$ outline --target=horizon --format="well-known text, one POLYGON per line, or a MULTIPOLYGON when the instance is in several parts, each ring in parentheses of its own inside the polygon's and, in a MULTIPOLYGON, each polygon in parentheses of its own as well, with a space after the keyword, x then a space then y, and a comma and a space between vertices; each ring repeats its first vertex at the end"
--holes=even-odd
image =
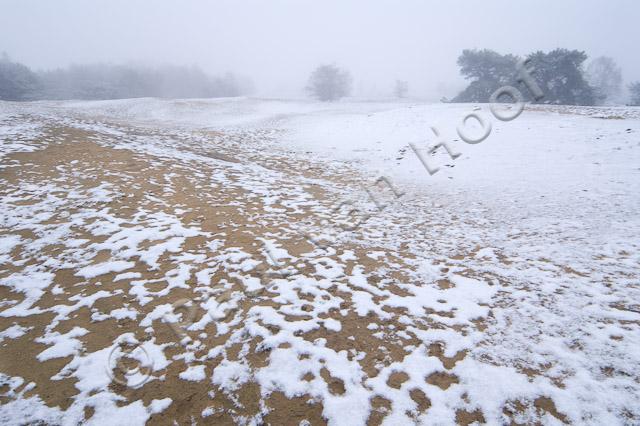
POLYGON ((502 0, 471 4, 458 1, 446 4, 411 1, 389 7, 389 1, 324 2, 320 4, 308 1, 280 1, 264 4, 255 0, 205 2, 193 0, 176 4, 166 1, 155 2, 151 7, 139 1, 99 1, 86 3, 74 0, 46 3, 29 0, 16 3, 3 0, 3 13, 0 17, 0 52, 4 51, 14 60, 37 70, 63 68, 73 64, 99 64, 157 66, 162 65, 197 66, 212 76, 229 72, 250 78, 254 84, 256 97, 301 97, 310 72, 319 64, 334 63, 352 72, 355 96, 379 98, 391 93, 394 80, 408 80, 410 94, 416 98, 436 100, 462 90, 466 84, 455 62, 463 49, 490 49, 502 54, 511 53, 522 56, 535 51, 563 48, 585 51, 590 59, 609 55, 621 66, 625 84, 640 79, 640 62, 633 53, 637 37, 627 37, 640 8, 637 2, 621 0, 613 8, 597 1, 538 2, 528 1, 515 4, 502 0))

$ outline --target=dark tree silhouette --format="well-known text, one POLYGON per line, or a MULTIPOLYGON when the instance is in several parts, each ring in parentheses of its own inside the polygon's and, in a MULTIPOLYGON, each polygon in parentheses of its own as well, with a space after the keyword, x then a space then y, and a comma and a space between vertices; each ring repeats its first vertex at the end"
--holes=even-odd
POLYGON ((502 55, 491 50, 483 49, 485 50, 464 50, 459 58, 457 62, 460 67, 460 72, 466 79, 471 81, 468 87, 451 101, 453 102, 488 102, 492 93, 497 89, 508 84, 512 85, 517 71, 516 66, 519 58, 512 55, 502 55))
POLYGON ((594 105, 596 101, 596 95, 594 90, 587 82, 584 76, 582 65, 587 58, 586 53, 576 50, 556 49, 548 53, 538 51, 528 56, 534 69, 532 74, 544 92, 544 103, 574 105, 594 105))
MULTIPOLYGON (((539 102, 559 104, 580 105, 593 105, 597 99, 593 88, 586 82, 582 65, 587 58, 585 53, 577 50, 557 49, 547 53, 539 51, 531 54, 527 57, 534 70, 533 76, 543 91, 545 97, 539 102)), ((458 61, 462 75, 471 82, 467 88, 451 101, 456 102, 489 102, 492 93, 502 86, 509 85, 520 89, 525 99, 536 102, 523 84, 518 82, 518 72, 517 65, 520 59, 517 55, 502 55, 493 51, 486 50, 464 50, 458 61)))

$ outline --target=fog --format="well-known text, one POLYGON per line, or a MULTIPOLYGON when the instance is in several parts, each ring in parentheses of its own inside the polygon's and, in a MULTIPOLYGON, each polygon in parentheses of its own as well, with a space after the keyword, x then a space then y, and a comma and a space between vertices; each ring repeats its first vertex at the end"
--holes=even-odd
POLYGON ((604 1, 569 0, 521 1, 494 0, 472 1, 340 1, 280 0, 168 1, 94 0, 20 1, 0 0, 0 50, 8 53, 11 58, 36 69, 46 69, 84 63, 196 65, 213 74, 231 72, 251 78, 255 87, 255 95, 269 97, 304 97, 304 87, 311 71, 320 63, 335 63, 349 70, 353 76, 355 97, 390 97, 395 79, 408 80, 411 96, 430 99, 453 95, 465 85, 455 61, 464 48, 490 48, 502 53, 526 54, 536 50, 549 50, 559 47, 583 50, 591 57, 609 55, 621 66, 625 82, 640 80, 640 60, 638 54, 640 3, 634 0, 604 1))

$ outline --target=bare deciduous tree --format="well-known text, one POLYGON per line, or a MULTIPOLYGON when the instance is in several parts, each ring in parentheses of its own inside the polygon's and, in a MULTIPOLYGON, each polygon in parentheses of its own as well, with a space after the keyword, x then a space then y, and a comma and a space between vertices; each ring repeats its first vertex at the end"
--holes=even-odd
POLYGON ((406 81, 400 80, 396 80, 394 90, 395 96, 399 98, 404 98, 407 96, 408 90, 408 82, 406 81))
POLYGON ((586 72, 586 76, 589 83, 594 89, 597 100, 601 103, 607 103, 607 101, 613 101, 621 94, 622 77, 620 69, 612 58, 603 56, 591 61, 587 67, 586 72))
POLYGON ((633 83, 629 85, 629 89, 631 97, 630 101, 630 105, 636 106, 640 106, 640 81, 633 83))

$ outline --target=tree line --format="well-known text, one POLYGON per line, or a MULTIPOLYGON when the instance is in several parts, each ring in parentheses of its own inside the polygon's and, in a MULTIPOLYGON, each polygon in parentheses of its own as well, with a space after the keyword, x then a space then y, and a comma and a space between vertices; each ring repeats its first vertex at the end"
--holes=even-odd
POLYGON ((202 98, 238 96, 247 92, 251 83, 230 73, 220 76, 210 76, 197 67, 165 66, 154 68, 119 65, 98 64, 92 65, 74 65, 64 68, 46 71, 34 71, 22 64, 12 61, 4 53, 0 58, 0 100, 18 101, 76 99, 83 100, 96 100, 147 97, 172 98, 202 98))
MULTIPOLYGON (((576 50, 558 49, 548 52, 537 51, 528 55, 524 58, 510 54, 503 55, 491 50, 464 50, 457 60, 461 73, 470 83, 464 90, 450 101, 455 102, 488 102, 492 93, 499 87, 509 85, 517 88, 522 84, 517 81, 517 63, 525 59, 533 70, 532 75, 545 94, 541 100, 527 99, 532 102, 572 105, 599 105, 624 103, 621 98, 622 90, 622 72, 613 59, 606 57, 595 58, 585 66, 588 57, 585 52, 576 50)), ((640 81, 629 85, 630 96, 629 105, 640 105, 640 81)))
MULTIPOLYGON (((482 50, 464 50, 457 61, 461 73, 470 83, 463 91, 453 98, 451 102, 468 102, 483 103, 488 102, 496 89, 505 86, 519 87, 523 84, 518 81, 518 63, 523 60, 527 60, 528 66, 533 68, 532 75, 544 93, 544 97, 538 100, 531 98, 530 91, 524 90, 530 102, 554 104, 583 105, 622 104, 622 71, 610 57, 601 57, 594 59, 584 66, 587 57, 586 53, 578 50, 558 49, 548 52, 537 51, 524 58, 510 54, 503 55, 491 50, 482 50)), ((307 89, 312 96, 322 101, 332 101, 350 95, 352 77, 347 71, 335 65, 322 65, 311 73, 307 89)), ((630 98, 628 104, 633 105, 640 105, 640 81, 629 85, 630 98)), ((408 90, 408 82, 397 79, 393 93, 399 98, 406 97, 408 90)))
MULTIPOLYGON (((251 83, 230 73, 220 76, 210 76, 197 67, 169 66, 154 68, 119 65, 76 65, 49 71, 34 71, 22 64, 12 61, 4 53, 0 58, 0 100, 18 101, 75 99, 86 100, 114 99, 144 97, 175 98, 203 98, 239 96, 251 90, 251 83)), ((517 63, 527 58, 533 76, 544 92, 542 100, 525 99, 532 102, 573 105, 627 104, 640 106, 640 81, 629 85, 630 98, 625 102, 622 98, 622 81, 621 70, 610 57, 598 57, 585 65, 588 57, 584 52, 576 50, 558 49, 548 52, 534 52, 524 58, 510 54, 503 55, 491 50, 464 50, 457 61, 461 74, 470 82, 463 91, 453 98, 450 102, 489 102, 491 94, 500 87, 508 85, 518 88, 521 84, 517 80, 517 63)), ((334 101, 350 95, 352 86, 352 75, 347 71, 334 64, 318 66, 312 73, 306 88, 312 97, 322 101, 334 101)), ((405 98, 409 90, 408 81, 396 80, 393 91, 396 97, 405 98)))

